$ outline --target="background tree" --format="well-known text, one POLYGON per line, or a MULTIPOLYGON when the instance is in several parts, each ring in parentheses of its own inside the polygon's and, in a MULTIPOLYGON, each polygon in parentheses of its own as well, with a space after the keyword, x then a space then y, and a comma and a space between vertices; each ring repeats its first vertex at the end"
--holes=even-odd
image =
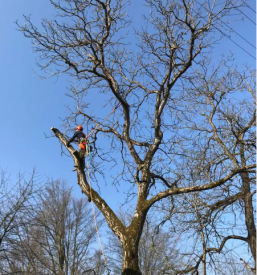
POLYGON ((19 174, 17 183, 11 183, 11 175, 6 172, 8 171, 1 170, 0 181, 0 274, 6 274, 6 269, 8 265, 6 262, 6 258, 10 264, 12 260, 11 256, 12 246, 16 238, 16 232, 19 227, 23 224, 23 219, 27 214, 31 206, 31 202, 35 194, 35 186, 36 176, 34 170, 30 178, 27 182, 23 174, 19 174))
MULTIPOLYGON (((167 197, 190 192, 208 190, 222 185, 239 174, 255 167, 253 164, 236 165, 214 177, 192 182, 185 180, 181 166, 187 162, 177 153, 184 149, 184 145, 178 136, 185 134, 180 117, 174 117, 173 113, 177 108, 177 101, 183 102, 182 84, 192 79, 192 64, 195 68, 203 66, 211 46, 220 37, 215 36, 214 31, 223 24, 226 15, 241 4, 237 1, 227 0, 220 3, 206 1, 198 2, 190 0, 180 1, 144 1, 150 10, 145 25, 135 31, 137 42, 133 45, 125 46, 128 41, 124 34, 124 29, 128 28, 130 22, 126 16, 124 3, 118 0, 92 1, 84 0, 50 1, 57 10, 57 19, 53 21, 43 19, 41 31, 32 23, 29 17, 25 17, 26 24, 19 27, 26 37, 31 38, 36 52, 40 54, 41 68, 47 71, 51 66, 55 70, 52 75, 64 73, 77 78, 78 83, 76 87, 71 88, 70 96, 76 100, 76 108, 67 118, 66 127, 79 121, 97 129, 94 133, 95 139, 101 136, 103 147, 99 146, 94 161, 91 178, 95 175, 95 181, 100 180, 97 176, 97 171, 106 176, 105 169, 109 174, 111 165, 123 164, 122 173, 113 175, 116 184, 121 181, 128 183, 128 190, 136 185, 137 189, 135 212, 130 224, 126 226, 120 221, 104 199, 96 190, 90 188, 81 160, 73 154, 75 151, 72 146, 68 146, 65 136, 56 128, 51 128, 56 136, 67 149, 78 167, 77 171, 78 181, 83 193, 90 197, 92 192, 92 200, 103 214, 109 226, 119 239, 123 249, 122 274, 141 274, 138 261, 138 247, 147 213, 154 204, 167 197), (109 106, 102 112, 103 117, 99 118, 96 106, 89 107, 84 98, 89 93, 101 93, 102 98, 109 106), (111 119, 102 120, 119 102, 121 106, 111 119)), ((194 147, 195 139, 186 140, 189 149, 194 147)), ((189 107, 182 105, 185 114, 189 107)))
MULTIPOLYGON (((42 274, 65 275, 81 275, 87 268, 95 268, 92 265, 92 258, 94 254, 94 250, 92 246, 96 239, 96 233, 91 209, 85 199, 78 199, 73 196, 70 188, 68 188, 65 182, 58 180, 49 182, 45 188, 41 193, 37 202, 26 221, 17 233, 17 241, 12 252, 13 258, 17 259, 10 266, 11 273, 15 271, 18 274, 33 274, 38 275, 42 274)), ((101 226, 100 219, 97 225, 101 226)), ((96 218, 100 215, 97 212, 96 218)))

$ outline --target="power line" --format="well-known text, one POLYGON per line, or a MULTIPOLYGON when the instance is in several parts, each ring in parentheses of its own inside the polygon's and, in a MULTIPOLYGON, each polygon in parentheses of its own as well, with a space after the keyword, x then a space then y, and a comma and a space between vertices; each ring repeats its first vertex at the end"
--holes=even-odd
POLYGON ((230 36, 229 36, 222 31, 218 28, 214 26, 214 28, 215 28, 224 35, 231 41, 240 48, 246 53, 252 57, 256 60, 256 58, 242 47, 240 45, 230 38, 230 36))
POLYGON ((256 49, 256 47, 246 39, 233 29, 227 24, 219 19, 222 23, 226 25, 231 31, 232 29, 232 32, 234 32, 240 37, 244 40, 255 49, 256 49))
POLYGON ((256 25, 256 23, 250 18, 242 11, 238 8, 235 8, 240 12, 254 24, 256 25))
POLYGON ((247 4, 245 3, 244 3, 247 7, 251 9, 255 14, 257 12, 247 4))
POLYGON ((231 28, 225 23, 223 23, 227 25, 227 27, 228 27, 239 36, 244 40, 256 50, 256 47, 246 39, 238 33, 231 28))
MULTIPOLYGON (((255 49, 256 49, 256 47, 241 35, 233 29, 226 23, 224 22, 220 19, 217 20, 219 20, 225 25, 233 32, 234 32, 240 37, 244 40, 255 49)), ((196 0, 197 3, 206 9, 207 12, 209 10, 206 8, 200 3, 196 0)))
MULTIPOLYGON (((225 36, 231 41, 245 52, 256 60, 256 58, 242 47, 237 43, 233 40, 232 40, 230 36, 226 34, 218 28, 213 25, 214 29, 215 28, 225 36)), ((249 42, 249 41, 244 38, 230 27, 224 22, 220 19, 219 19, 222 23, 226 25, 234 32, 244 39, 248 43, 256 49, 256 47, 249 42)), ((196 1, 200 6, 204 7, 207 12, 208 12, 208 9, 206 8, 200 3, 196 0, 196 1)))

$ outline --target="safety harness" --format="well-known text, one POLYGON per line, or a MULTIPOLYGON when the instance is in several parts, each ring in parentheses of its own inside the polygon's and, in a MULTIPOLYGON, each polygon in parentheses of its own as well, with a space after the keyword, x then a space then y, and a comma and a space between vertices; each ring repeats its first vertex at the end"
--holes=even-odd
POLYGON ((79 149, 81 149, 85 151, 87 157, 88 155, 89 157, 91 150, 91 146, 89 144, 90 142, 88 140, 86 135, 85 135, 86 137, 84 138, 80 138, 79 143, 79 149))

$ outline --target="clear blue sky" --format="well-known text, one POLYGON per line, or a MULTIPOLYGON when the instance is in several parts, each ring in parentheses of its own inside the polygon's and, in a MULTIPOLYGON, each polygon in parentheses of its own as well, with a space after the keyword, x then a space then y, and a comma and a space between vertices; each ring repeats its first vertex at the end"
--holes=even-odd
MULTIPOLYGON (((41 17, 53 17, 54 11, 47 0, 10 0, 1 2, 0 17, 0 31, 1 35, 0 52, 0 75, 1 81, 0 96, 0 126, 1 130, 0 141, 0 167, 9 171, 15 176, 20 171, 30 173, 35 166, 39 174, 55 178, 61 178, 67 180, 70 186, 74 186, 79 191, 76 182, 76 173, 71 172, 73 165, 72 158, 61 157, 60 147, 56 138, 46 138, 44 134, 51 135, 50 128, 53 126, 59 128, 62 123, 60 119, 66 115, 65 105, 71 104, 70 99, 64 95, 69 84, 69 79, 64 77, 57 79, 40 80, 35 71, 39 72, 35 62, 36 55, 32 53, 31 41, 18 32, 14 22, 18 19, 20 24, 24 22, 23 15, 32 15, 32 21, 39 25, 41 17)), ((230 37, 245 50, 243 50, 226 38, 222 40, 221 44, 216 46, 214 58, 218 59, 221 55, 230 51, 235 54, 236 62, 240 64, 246 63, 255 65, 255 60, 244 51, 246 51, 255 57, 255 49, 236 34, 232 32, 230 37)), ((247 40, 254 45, 256 41, 256 32, 254 23, 245 17, 244 21, 232 23, 231 27, 247 40)), ((247 0, 246 2, 253 10, 245 8, 241 9, 249 18, 255 22, 256 17, 254 1, 247 0)), ((132 0, 132 6, 130 10, 133 14, 136 23, 140 23, 140 10, 137 5, 137 1, 132 0)), ((117 204, 111 199, 111 186, 104 190, 106 199, 113 207, 117 204)))

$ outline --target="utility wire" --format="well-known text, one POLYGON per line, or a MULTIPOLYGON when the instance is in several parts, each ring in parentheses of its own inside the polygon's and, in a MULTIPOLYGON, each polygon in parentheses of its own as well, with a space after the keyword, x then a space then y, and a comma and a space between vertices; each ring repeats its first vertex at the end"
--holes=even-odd
POLYGON ((238 8, 235 8, 240 12, 254 24, 256 25, 256 23, 250 18, 242 11, 238 8))
MULTIPOLYGON (((226 34, 214 25, 212 26, 225 36, 236 45, 240 48, 246 53, 250 56, 254 58, 256 61, 256 58, 242 47, 237 43, 233 40, 232 40, 230 36, 226 34)), ((200 3, 196 0, 196 1, 200 6, 204 7, 207 12, 208 12, 208 9, 206 8, 200 3)), ((250 44, 256 49, 257 48, 250 43, 250 42, 243 38, 245 40, 250 44)), ((220 19, 219 19, 222 23, 227 24, 225 23, 220 19)), ((232 28, 231 28, 233 32, 237 33, 232 29, 232 28)), ((205 19, 206 21, 208 20, 206 19, 205 19)), ((193 11, 195 12, 194 9, 193 11)), ((229 25, 228 27, 230 28, 229 25)))
POLYGON ((244 40, 255 49, 257 48, 250 42, 242 36, 227 24, 219 19, 219 20, 231 30, 244 40))
MULTIPOLYGON (((255 49, 257 48, 250 42, 237 32, 226 23, 221 20, 222 19, 217 19, 219 20, 233 32, 235 33, 250 45, 255 49)), ((207 12, 208 12, 208 9, 201 4, 201 3, 196 0, 196 1, 200 6, 204 7, 207 12)))
POLYGON ((214 26, 214 28, 215 28, 225 36, 236 45, 240 48, 246 53, 252 57, 256 60, 256 58, 242 47, 240 45, 230 38, 230 36, 226 34, 218 28, 214 26))
POLYGON ((245 3, 244 3, 247 7, 251 9, 255 14, 257 12, 247 4, 245 3))

